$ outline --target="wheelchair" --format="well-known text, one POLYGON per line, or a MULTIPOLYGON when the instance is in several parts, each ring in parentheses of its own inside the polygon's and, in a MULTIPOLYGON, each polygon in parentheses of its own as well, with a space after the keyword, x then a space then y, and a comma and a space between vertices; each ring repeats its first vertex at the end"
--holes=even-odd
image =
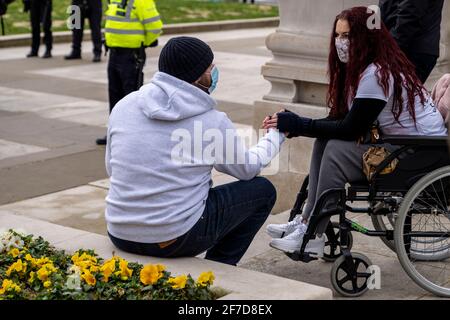
MULTIPOLYGON (((367 256, 351 251, 353 244, 352 232, 357 232, 367 236, 380 237, 387 247, 395 252, 403 269, 416 284, 435 295, 450 298, 450 159, 447 147, 447 137, 401 136, 385 136, 382 141, 398 147, 377 168, 370 182, 364 181, 345 185, 345 188, 328 190, 320 196, 312 213, 300 250, 293 253, 286 253, 291 259, 307 263, 319 259, 315 254, 304 251, 308 242, 315 237, 316 228, 322 220, 337 216, 338 222, 329 221, 326 232, 327 239, 322 259, 334 263, 331 273, 331 282, 334 289, 341 295, 347 297, 361 296, 369 290, 374 272, 373 265, 367 256), (346 217, 348 213, 367 213, 371 218, 374 230, 370 230, 346 217), (396 168, 391 174, 380 174, 396 157, 399 161, 396 168), (354 206, 360 201, 364 205, 354 206)), ((308 195, 308 177, 306 177, 297 196, 296 201, 290 213, 289 222, 301 214, 308 195)))

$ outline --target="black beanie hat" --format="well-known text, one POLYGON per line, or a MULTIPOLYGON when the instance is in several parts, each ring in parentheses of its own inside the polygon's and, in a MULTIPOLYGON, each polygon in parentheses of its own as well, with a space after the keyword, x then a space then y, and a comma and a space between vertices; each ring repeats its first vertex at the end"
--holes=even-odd
POLYGON ((160 55, 159 62, 159 71, 163 72, 190 83, 195 82, 207 69, 212 64, 214 57, 212 50, 206 43, 199 39, 191 37, 182 36, 171 38, 163 48, 160 55))

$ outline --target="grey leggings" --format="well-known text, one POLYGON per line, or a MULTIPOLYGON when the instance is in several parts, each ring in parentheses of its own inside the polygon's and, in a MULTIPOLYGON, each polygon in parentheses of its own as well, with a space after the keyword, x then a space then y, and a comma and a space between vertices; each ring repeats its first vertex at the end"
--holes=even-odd
MULTIPOLYGON (((372 145, 359 144, 353 141, 333 140, 329 140, 317 139, 314 144, 310 167, 308 193, 308 199, 303 211, 302 217, 307 220, 312 213, 317 201, 322 193, 330 189, 339 188, 344 188, 346 183, 350 183, 367 180, 362 169, 362 159, 363 155, 372 145)), ((324 219, 319 224, 316 230, 316 234, 320 235, 325 232, 329 219, 324 219)), ((385 145, 377 145, 385 148, 391 151, 397 149, 391 145, 383 144, 385 145)))

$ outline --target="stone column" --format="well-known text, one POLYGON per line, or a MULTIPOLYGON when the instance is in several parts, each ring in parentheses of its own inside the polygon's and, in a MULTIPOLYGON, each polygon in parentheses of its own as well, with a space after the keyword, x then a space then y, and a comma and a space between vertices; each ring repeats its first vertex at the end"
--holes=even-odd
POLYGON ((438 61, 437 65, 430 77, 429 81, 427 81, 427 87, 431 88, 437 80, 439 78, 446 73, 450 73, 450 2, 445 0, 444 4, 443 15, 441 29, 440 57, 438 61))
MULTIPOLYGON (((335 16, 346 8, 361 5, 368 6, 379 2, 375 0, 278 0, 280 13, 280 24, 275 33, 269 35, 266 40, 267 48, 273 52, 273 58, 262 67, 262 76, 272 84, 271 90, 260 100, 255 102, 254 127, 259 128, 264 117, 285 108, 304 116, 315 118, 326 116, 325 100, 328 81, 326 72, 330 37, 335 16)), ((278 200, 274 212, 280 212, 291 208, 303 178, 309 172, 309 164, 312 146, 312 139, 304 138, 296 138, 286 142, 282 149, 279 174, 267 176, 276 185, 278 192, 278 200)), ((441 55, 438 65, 430 80, 429 87, 444 72, 450 72, 450 4, 446 0, 443 15, 442 32, 441 55)))

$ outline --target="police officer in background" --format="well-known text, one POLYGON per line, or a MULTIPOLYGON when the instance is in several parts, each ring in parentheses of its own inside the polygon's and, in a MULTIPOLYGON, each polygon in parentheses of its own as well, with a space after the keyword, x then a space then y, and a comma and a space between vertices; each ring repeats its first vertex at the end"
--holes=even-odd
POLYGON ((40 45, 41 37, 40 39, 41 27, 41 22, 43 28, 44 36, 43 40, 46 47, 46 50, 42 58, 51 58, 52 56, 51 52, 53 39, 51 30, 52 24, 52 0, 23 0, 24 8, 24 12, 30 12, 30 17, 32 36, 31 51, 27 55, 27 57, 37 57, 40 45))
POLYGON ((425 83, 435 66, 440 53, 440 36, 442 16, 442 11, 445 0, 380 0, 381 17, 402 50, 416 67, 416 72, 420 80, 425 83))
POLYGON ((80 18, 81 25, 79 29, 74 28, 72 34, 72 49, 71 53, 65 56, 65 60, 81 59, 81 45, 83 37, 84 24, 85 18, 88 18, 91 31, 91 37, 93 44, 93 62, 100 62, 101 60, 102 45, 101 32, 102 6, 102 0, 72 0, 72 5, 80 7, 81 20, 80 18))
MULTIPOLYGON (((145 47, 154 46, 157 44, 157 40, 161 33, 163 24, 153 0, 110 0, 106 14, 105 37, 107 48, 110 52, 108 66, 108 79, 109 109, 110 113, 117 102, 130 93, 139 89, 143 82, 143 68, 146 58, 145 51, 145 47)), ((95 141, 99 145, 106 145, 106 136, 95 141)))

